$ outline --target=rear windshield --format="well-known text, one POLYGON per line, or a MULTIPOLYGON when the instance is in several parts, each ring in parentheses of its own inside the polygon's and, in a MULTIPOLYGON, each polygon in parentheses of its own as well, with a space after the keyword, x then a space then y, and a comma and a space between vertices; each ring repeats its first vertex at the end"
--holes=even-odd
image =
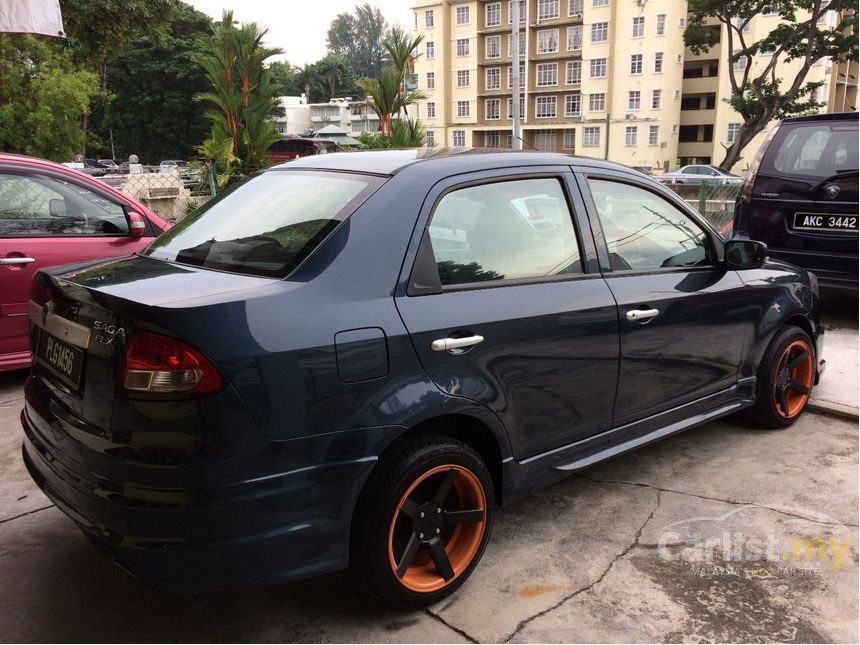
POLYGON ((822 179, 841 173, 857 169, 858 151, 858 123, 834 122, 822 122, 803 124, 785 124, 780 127, 767 151, 763 164, 763 171, 767 174, 783 174, 801 176, 805 178, 822 179))
POLYGON ((270 277, 285 277, 303 261, 310 253, 385 180, 377 177, 344 173, 295 171, 272 171, 253 175, 202 208, 198 213, 176 225, 151 244, 143 253, 155 258, 224 271, 270 277))

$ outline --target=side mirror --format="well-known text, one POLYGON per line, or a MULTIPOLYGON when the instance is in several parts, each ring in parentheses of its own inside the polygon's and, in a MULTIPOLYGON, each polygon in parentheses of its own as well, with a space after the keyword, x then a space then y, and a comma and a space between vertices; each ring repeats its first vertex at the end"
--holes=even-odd
POLYGON ((725 258, 726 264, 729 268, 738 270, 759 268, 763 266, 767 255, 767 246, 761 242, 750 240, 728 240, 725 244, 725 258))
POLYGON ((143 236, 146 228, 144 216, 136 211, 131 211, 128 213, 129 233, 132 236, 138 237, 143 236))

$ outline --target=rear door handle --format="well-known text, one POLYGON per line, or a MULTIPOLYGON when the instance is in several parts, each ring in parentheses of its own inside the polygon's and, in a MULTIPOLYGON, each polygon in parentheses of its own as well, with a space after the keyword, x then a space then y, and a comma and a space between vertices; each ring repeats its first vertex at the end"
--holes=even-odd
POLYGON ((635 309, 626 312, 626 319, 631 322, 644 321, 655 317, 661 312, 657 309, 649 309, 645 310, 641 309, 635 309))
POLYGON ((484 337, 480 335, 471 336, 460 338, 445 338, 432 341, 431 348, 434 351, 444 351, 472 346, 476 345, 484 341, 484 337))
POLYGON ((10 265, 27 264, 35 262, 35 258, 29 257, 8 257, 4 258, 0 258, 0 265, 10 265))

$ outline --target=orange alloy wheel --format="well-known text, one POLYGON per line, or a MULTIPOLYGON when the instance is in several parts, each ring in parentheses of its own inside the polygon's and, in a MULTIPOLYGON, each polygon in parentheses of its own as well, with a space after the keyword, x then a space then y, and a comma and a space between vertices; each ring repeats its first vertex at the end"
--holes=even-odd
POLYGON ((790 419, 797 415, 803 408, 808 399, 812 388, 814 376, 814 357, 811 347, 804 340, 794 340, 785 348, 776 365, 773 380, 773 402, 778 413, 782 418, 790 419))
POLYGON ((478 551, 486 528, 486 498, 482 484, 475 474, 462 465, 449 464, 434 467, 423 473, 408 487, 395 508, 388 534, 387 550, 390 567, 403 586, 412 591, 422 593, 432 592, 444 588, 467 569, 478 551))

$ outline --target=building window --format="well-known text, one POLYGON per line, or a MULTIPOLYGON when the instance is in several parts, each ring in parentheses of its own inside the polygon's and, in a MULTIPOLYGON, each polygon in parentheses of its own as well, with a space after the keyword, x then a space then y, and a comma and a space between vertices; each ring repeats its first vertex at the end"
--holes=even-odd
POLYGON ((581 83, 581 70, 582 68, 581 61, 577 60, 578 61, 567 61, 566 66, 566 84, 577 84, 581 83))
POLYGON ((651 107, 653 109, 660 109, 662 100, 662 91, 663 90, 659 89, 652 90, 651 107))
MULTIPOLYGON (((520 32, 518 37, 519 43, 519 54, 521 57, 526 55, 526 36, 525 32, 520 32)), ((508 34, 508 57, 512 57, 513 55, 512 34, 508 34)))
POLYGON ((565 117, 571 117, 580 116, 581 112, 581 95, 578 94, 574 95, 565 95, 565 117))
POLYGON ((582 16, 583 12, 583 0, 569 0, 568 5, 568 16, 573 16, 577 15, 582 16))
MULTIPOLYGON (((527 0, 520 0, 519 5, 519 19, 521 24, 526 23, 527 5, 527 0)), ((512 0, 509 0, 508 5, 508 16, 509 14, 508 24, 512 24, 513 10, 513 4, 512 0)))
POLYGON ((551 63, 547 64, 537 64, 537 86, 552 86, 557 85, 557 73, 558 67, 557 63, 551 63))
POLYGON ((435 102, 428 102, 426 105, 426 113, 427 118, 435 118, 436 114, 436 109, 435 102))
POLYGON ((500 148, 500 135, 499 131, 487 131, 485 134, 485 146, 491 148, 500 148))
POLYGON ((734 143, 736 139, 738 133, 741 127, 741 123, 729 123, 727 130, 727 143, 734 143))
POLYGON ((486 5, 485 12, 486 17, 485 21, 487 27, 498 26, 501 24, 501 3, 497 2, 486 5))
POLYGON ((425 13, 425 28, 430 28, 434 27, 434 14, 433 10, 426 10, 425 13))
POLYGON ((452 133, 453 142, 453 146, 458 147, 464 147, 466 144, 466 134, 464 130, 454 130, 452 133))
POLYGON ((559 29, 553 29, 551 30, 539 30, 537 36, 537 53, 550 53, 557 52, 559 48, 558 37, 559 39, 559 29))
POLYGON ((590 79, 606 77, 607 71, 607 58, 598 58, 590 60, 590 79))
POLYGON ((456 75, 456 87, 468 87, 470 84, 470 70, 457 70, 456 75))
POLYGON ((645 27, 645 20, 644 16, 637 16, 632 18, 632 38, 639 38, 644 37, 645 27))
POLYGON ((654 73, 662 73, 663 69, 663 52, 656 52, 654 55, 654 73))
POLYGON ((487 99, 485 102, 485 111, 487 120, 496 120, 500 119, 500 99, 487 99))
POLYGON ((418 28, 418 16, 417 12, 413 12, 414 21, 414 25, 413 28, 416 29, 418 28))
POLYGON ((494 36, 487 36, 485 43, 485 53, 487 59, 493 59, 500 58, 501 54, 501 36, 496 35, 494 36))
POLYGON ((488 68, 486 71, 486 75, 485 82, 487 90, 501 89, 500 77, 501 75, 500 68, 496 67, 497 68, 488 68))
POLYGON ((746 33, 750 31, 751 27, 751 19, 747 17, 739 16, 734 19, 734 25, 736 29, 740 32, 746 33))
POLYGON ((535 130, 535 146, 539 152, 555 152, 556 148, 556 132, 553 130, 535 130))
POLYGON ((643 69, 643 54, 633 54, 630 58, 630 75, 638 75, 642 73, 643 69))
POLYGON ((425 57, 428 59, 433 59, 435 56, 435 46, 434 41, 427 41, 425 44, 425 57))
POLYGON ((470 102, 467 100, 463 100, 461 101, 457 101, 456 104, 457 118, 465 118, 470 116, 470 102))
MULTIPOLYGON (((525 97, 520 95, 519 104, 519 114, 520 118, 526 118, 525 101, 525 97)), ((512 99, 508 98, 507 101, 507 119, 513 119, 512 103, 512 99)))
POLYGON ((678 19, 678 24, 679 28, 684 28, 686 24, 686 19, 683 17, 682 17, 678 19))
POLYGON ((556 96, 537 96, 535 102, 535 118, 552 118, 556 117, 556 96))
POLYGON ((435 72, 427 72, 426 75, 426 89, 435 89, 435 72))
POLYGON ((470 40, 467 38, 463 38, 459 39, 456 39, 456 56, 468 56, 470 52, 470 40))
POLYGON ((625 126, 625 146, 633 146, 637 145, 638 126, 625 126))
POLYGON ((432 130, 425 130, 426 140, 426 147, 435 147, 435 132, 432 130))
POLYGON ((571 129, 564 130, 563 143, 563 150, 575 150, 575 130, 571 129))
POLYGON ((666 14, 658 14, 656 17, 656 28, 655 32, 657 36, 661 36, 665 35, 666 23, 666 14))
POLYGON ((559 17, 559 0, 538 0, 538 19, 543 20, 557 18, 559 17))
MULTIPOLYGON (((520 88, 524 88, 526 83, 525 78, 525 62, 520 62, 519 67, 519 84, 520 88)), ((513 87, 512 82, 512 65, 508 69, 507 87, 510 89, 513 87)))
POLYGON ((637 90, 633 91, 629 91, 628 96, 628 110, 639 110, 641 107, 641 91, 637 90))
POLYGON ((577 51, 582 49, 582 25, 567 27, 567 51, 577 51))
POLYGON ((592 127, 583 127, 583 147, 596 147, 600 145, 600 127, 592 127))
POLYGON ((745 70, 747 66, 748 60, 747 56, 741 55, 734 61, 732 66, 734 71, 741 71, 745 70))
POLYGON ((658 145, 659 135, 659 125, 649 125, 648 145, 654 146, 658 145))
POLYGON ((605 100, 606 96, 605 93, 593 93, 589 95, 589 111, 594 112, 601 112, 605 111, 605 100))
POLYGON ((470 20, 470 8, 468 5, 456 7, 456 25, 465 25, 469 24, 470 20))
POLYGON ((606 42, 608 39, 609 22, 596 22, 591 25, 591 43, 606 42))
POLYGON ((609 0, 592 0, 592 7, 602 7, 609 6, 609 0))

